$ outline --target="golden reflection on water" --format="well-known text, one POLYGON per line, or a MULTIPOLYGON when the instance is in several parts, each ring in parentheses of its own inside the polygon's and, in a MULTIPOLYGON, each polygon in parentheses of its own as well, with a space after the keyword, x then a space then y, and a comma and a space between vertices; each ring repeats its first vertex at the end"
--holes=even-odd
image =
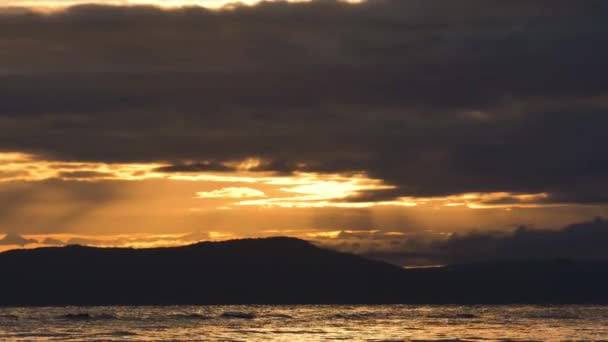
POLYGON ((43 340, 66 341, 98 340, 109 341, 157 341, 162 340, 183 341, 223 340, 240 341, 316 341, 344 340, 353 341, 449 341, 463 340, 476 341, 579 341, 606 340, 608 336, 608 306, 418 306, 394 305, 390 306, 219 306, 125 307, 6 308, 0 309, 0 341, 39 341, 43 340))

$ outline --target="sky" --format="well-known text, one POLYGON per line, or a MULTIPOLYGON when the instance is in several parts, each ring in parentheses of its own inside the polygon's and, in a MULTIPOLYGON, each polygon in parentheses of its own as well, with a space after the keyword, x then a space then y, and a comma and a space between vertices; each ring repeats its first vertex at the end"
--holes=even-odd
MULTIPOLYGON (((210 9, 221 9, 227 7, 254 5, 262 1, 259 0, 242 0, 238 1, 228 0, 100 0, 96 1, 78 0, 1 0, 0 5, 7 7, 27 7, 25 8, 47 11, 54 11, 63 9, 70 6, 75 6, 85 4, 97 4, 119 6, 131 6, 144 5, 167 8, 190 7, 202 7, 210 9)), ((357 3, 361 2, 361 0, 343 0, 344 2, 357 3)), ((311 0, 286 0, 289 2, 306 2, 311 0)), ((280 0, 268 0, 271 2, 280 0)))
POLYGON ((285 235, 304 238, 329 246, 405 264, 438 263, 489 257, 487 252, 463 254, 477 249, 469 244, 489 239, 500 246, 492 250, 515 249, 513 239, 545 236, 555 244, 538 246, 542 252, 564 251, 574 229, 579 253, 603 237, 608 211, 608 156, 605 152, 608 117, 608 48, 604 41, 608 33, 608 3, 601 1, 400 0, 268 2, 231 5, 224 1, 144 1, 0 0, 0 238, 0 250, 69 244, 142 247, 178 245, 208 240, 285 235))

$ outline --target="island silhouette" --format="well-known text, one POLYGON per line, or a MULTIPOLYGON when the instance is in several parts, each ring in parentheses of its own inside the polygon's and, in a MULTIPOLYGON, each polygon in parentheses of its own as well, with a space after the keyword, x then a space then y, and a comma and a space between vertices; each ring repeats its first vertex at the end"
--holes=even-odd
POLYGON ((608 303, 608 263, 567 260, 490 261, 483 263, 452 265, 439 268, 407 269, 383 262, 322 248, 304 240, 283 237, 197 243, 180 247, 139 249, 125 248, 99 248, 74 245, 70 246, 8 251, 0 254, 0 306, 82 305, 160 305, 201 304, 485 304, 608 303))

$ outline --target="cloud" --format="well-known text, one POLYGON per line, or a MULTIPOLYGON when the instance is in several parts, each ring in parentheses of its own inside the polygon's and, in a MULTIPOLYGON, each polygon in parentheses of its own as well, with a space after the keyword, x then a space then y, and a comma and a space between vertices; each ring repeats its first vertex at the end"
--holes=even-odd
POLYGON ((500 260, 523 259, 550 259, 561 258, 583 260, 608 260, 608 252, 605 247, 608 242, 608 221, 599 218, 593 221, 579 223, 570 225, 558 230, 544 230, 528 228, 524 226, 520 227, 510 234, 481 232, 464 235, 455 235, 450 238, 443 247, 443 252, 448 260, 455 262, 478 262, 485 259, 500 260))
POLYGON ((217 162, 203 162, 199 163, 189 163, 183 164, 183 163, 160 167, 155 169, 155 171, 160 172, 168 173, 183 172, 225 172, 236 171, 236 169, 217 162))
POLYGON ((179 246, 187 245, 202 241, 219 240, 223 240, 236 237, 230 232, 206 231, 193 231, 195 232, 168 234, 147 234, 143 233, 135 234, 110 235, 100 236, 90 236, 82 235, 69 238, 66 242, 61 244, 68 245, 80 245, 102 247, 121 247, 144 248, 179 246))
MULTIPOLYGON (((242 6, 248 4, 254 4, 263 0, 241 0, 237 2, 230 0, 149 0, 129 0, 128 4, 132 5, 141 4, 153 4, 158 6, 169 7, 202 6, 209 8, 221 8, 227 6, 242 6)), ((0 6, 8 5, 12 7, 4 8, 0 7, 0 15, 5 11, 13 11, 17 13, 21 10, 26 11, 21 7, 30 6, 39 6, 47 10, 56 10, 61 8, 91 2, 87 0, 0 0, 0 6)), ((105 4, 125 4, 125 0, 97 0, 96 3, 105 4)))
POLYGON ((265 193, 259 190, 254 189, 245 187, 229 187, 205 192, 197 192, 197 197, 202 199, 217 198, 247 198, 266 197, 265 193))
POLYGON ((39 242, 33 239, 28 239, 18 234, 14 233, 8 233, 1 239, 0 240, 0 246, 12 245, 25 246, 29 244, 32 244, 37 243, 39 242))
POLYGON ((87 179, 110 178, 116 176, 113 174, 108 172, 86 171, 71 171, 69 172, 62 172, 58 173, 58 178, 71 179, 87 179))
POLYGON ((309 172, 364 172, 397 188, 377 194, 389 202, 404 196, 428 197, 470 193, 548 194, 537 203, 608 204, 608 157, 602 153, 608 121, 608 46, 602 43, 608 32, 608 4, 602 0, 579 1, 557 0, 525 1, 469 0, 454 2, 419 0, 384 0, 350 4, 331 0, 302 3, 268 2, 255 6, 213 11, 200 8, 161 9, 149 6, 114 6, 84 5, 49 14, 20 11, 4 12, 0 26, 3 57, 0 73, 0 151, 29 151, 51 159, 118 163, 162 163, 154 168, 159 172, 224 171, 230 161, 257 158, 264 161, 256 169, 286 174, 303 170, 309 172))
POLYGON ((45 238, 40 242, 40 243, 44 245, 51 246, 61 246, 66 245, 66 242, 65 242, 61 240, 49 237, 45 238))
POLYGON ((0 172, 0 182, 39 181, 54 179, 89 181, 104 180, 139 180, 151 178, 160 178, 166 176, 154 170, 161 169, 163 164, 151 163, 136 164, 136 163, 127 164, 92 162, 66 161, 49 160, 30 153, 14 153, 0 152, 0 161, 2 161, 0 172))
POLYGON ((399 233, 388 233, 380 231, 341 232, 332 238, 317 239, 319 244, 340 250, 356 253, 402 265, 438 265, 495 261, 520 260, 541 260, 562 259, 604 261, 608 260, 608 251, 605 247, 608 242, 608 221, 599 218, 592 221, 578 223, 566 226, 560 229, 536 229, 522 226, 511 232, 499 231, 482 231, 452 235, 427 232, 409 234, 399 233))

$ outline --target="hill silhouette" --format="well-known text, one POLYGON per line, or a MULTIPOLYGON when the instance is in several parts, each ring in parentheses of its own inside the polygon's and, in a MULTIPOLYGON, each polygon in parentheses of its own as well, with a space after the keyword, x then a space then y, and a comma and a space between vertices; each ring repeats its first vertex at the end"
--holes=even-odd
POLYGON ((235 304, 325 304, 436 303, 608 303, 608 265, 601 263, 581 263, 566 261, 509 262, 451 266, 443 268, 406 270, 396 266, 358 256, 320 248, 300 239, 277 237, 278 238, 236 240, 220 242, 204 242, 182 247, 142 249, 71 246, 8 251, 0 254, 0 305, 38 305, 235 304))

